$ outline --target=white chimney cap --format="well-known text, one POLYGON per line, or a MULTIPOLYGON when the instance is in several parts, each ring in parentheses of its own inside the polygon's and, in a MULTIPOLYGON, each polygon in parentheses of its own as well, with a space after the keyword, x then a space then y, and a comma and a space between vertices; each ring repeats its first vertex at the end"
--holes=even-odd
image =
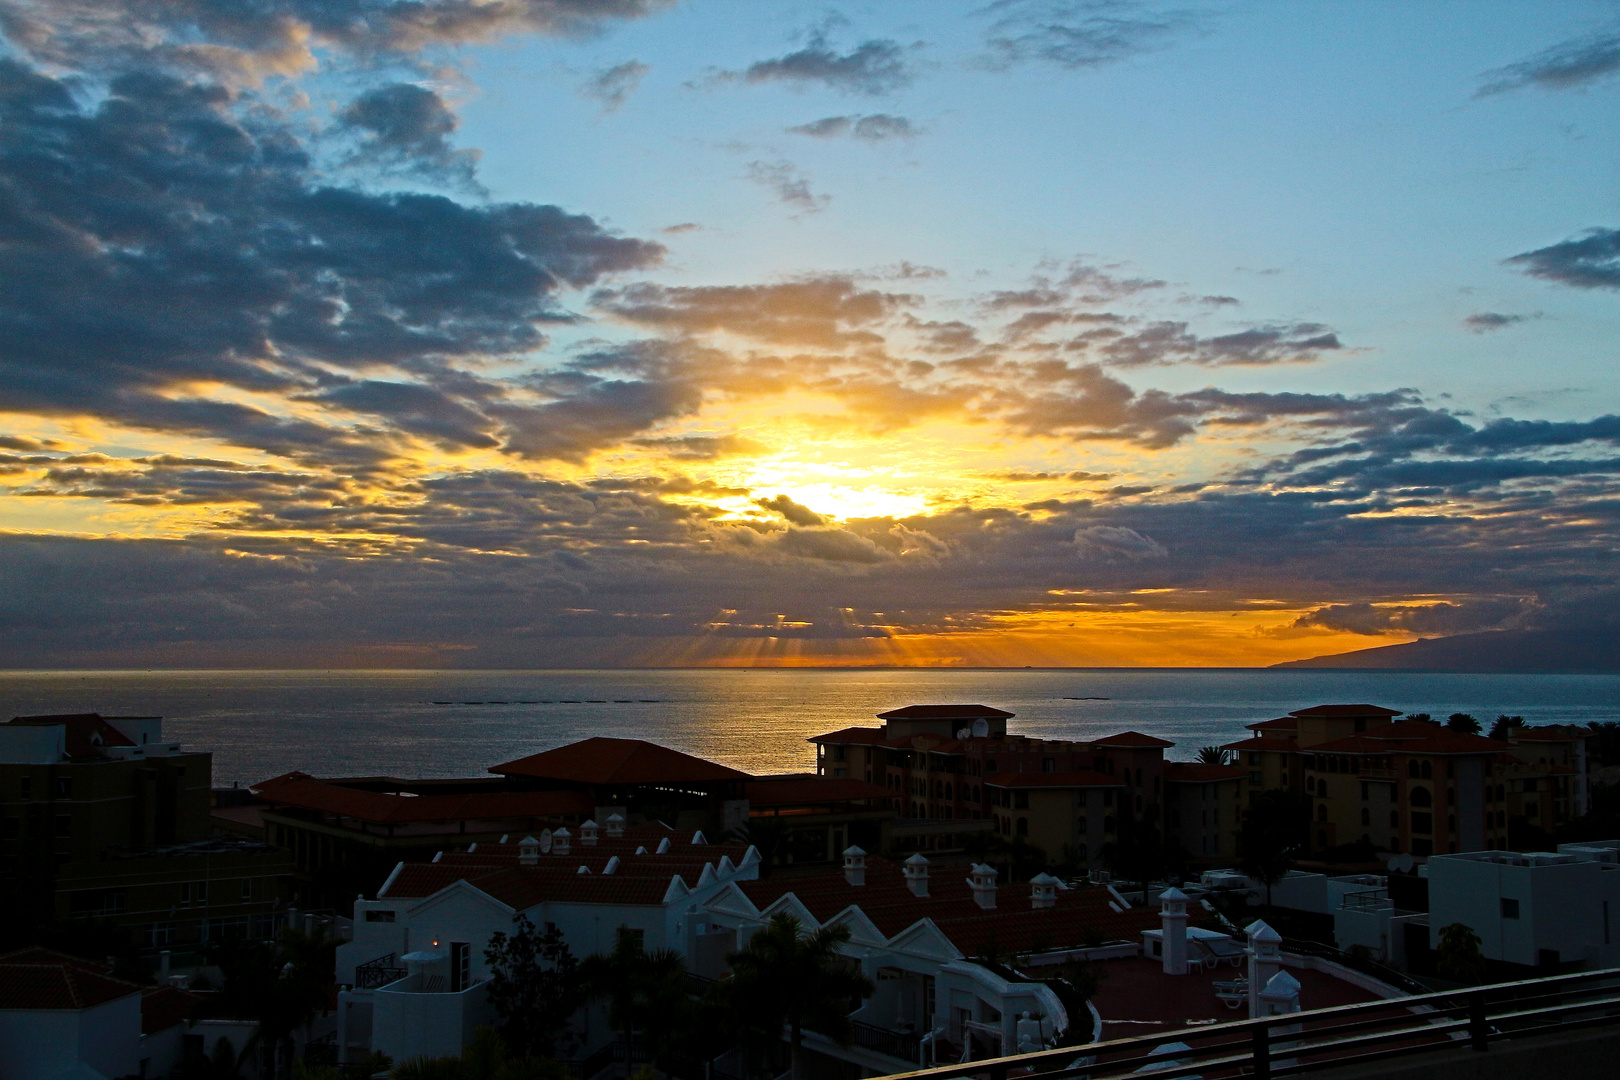
POLYGON ((577 875, 589 875, 591 872, 586 864, 580 864, 576 872, 577 875))
POLYGON ((868 853, 861 848, 855 845, 851 845, 841 853, 845 856, 864 856, 868 853))
POLYGON ((925 867, 929 865, 929 860, 919 852, 913 854, 904 861, 903 865, 916 867, 920 866, 925 867))
POLYGON ((1161 902, 1166 900, 1173 901, 1186 901, 1190 898, 1176 887, 1172 886, 1164 890, 1160 895, 1161 902))
POLYGON ((519 842, 519 846, 539 846, 539 841, 532 835, 525 838, 519 842))

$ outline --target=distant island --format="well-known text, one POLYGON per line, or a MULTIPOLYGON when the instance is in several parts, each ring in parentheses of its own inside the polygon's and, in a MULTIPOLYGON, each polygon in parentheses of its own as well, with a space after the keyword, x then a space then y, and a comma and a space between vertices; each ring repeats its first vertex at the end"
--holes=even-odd
POLYGON ((1280 669, 1356 669, 1464 672, 1620 673, 1620 631, 1611 625, 1549 630, 1492 631, 1427 639, 1271 665, 1280 669))

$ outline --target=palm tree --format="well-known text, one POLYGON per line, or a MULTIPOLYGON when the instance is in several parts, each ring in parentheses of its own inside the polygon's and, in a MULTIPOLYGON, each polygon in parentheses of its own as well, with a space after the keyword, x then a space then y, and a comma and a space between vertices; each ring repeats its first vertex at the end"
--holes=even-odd
POLYGON ((856 963, 840 954, 839 947, 851 940, 848 926, 824 927, 807 934, 797 918, 780 912, 752 937, 744 949, 726 958, 732 972, 731 989, 734 1004, 746 1008, 754 1025, 778 1037, 784 1023, 789 1027, 792 1069, 795 1080, 807 1077, 802 1048, 802 1034, 806 1026, 847 1046, 854 1032, 848 1014, 876 989, 860 971, 856 963))
POLYGON ((1217 746, 1205 746, 1198 749, 1197 760, 1198 764, 1215 765, 1227 765, 1232 764, 1233 752, 1217 746))
POLYGON ((609 1002, 609 1024, 622 1035, 627 1055, 632 1053, 636 1031, 645 1033, 649 1053, 656 1059, 662 1056, 673 1032, 677 1017, 687 1004, 684 960, 677 951, 665 949, 648 952, 642 948, 638 935, 625 927, 619 927, 614 948, 610 953, 591 955, 581 964, 580 971, 591 997, 609 1002))

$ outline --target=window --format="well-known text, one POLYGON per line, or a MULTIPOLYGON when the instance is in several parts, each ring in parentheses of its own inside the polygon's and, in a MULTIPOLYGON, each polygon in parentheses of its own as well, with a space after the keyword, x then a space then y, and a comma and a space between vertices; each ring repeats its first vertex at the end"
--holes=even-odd
POLYGON ((56 782, 56 793, 59 798, 67 798, 71 797, 72 785, 71 779, 67 778, 58 778, 56 782))
POLYGON ((369 923, 392 923, 396 921, 396 912, 393 910, 367 910, 365 913, 365 921, 369 923))
POLYGON ((1361 811, 1361 824, 1365 826, 1370 825, 1371 817, 1369 808, 1364 807, 1361 811))
POLYGON ((1055 759, 1049 758, 1044 758, 1042 762, 1042 771, 1046 773, 1052 773, 1056 771, 1056 764, 1055 759))
POLYGON ((1327 787, 1325 779, 1319 779, 1317 783, 1317 793, 1320 797, 1325 798, 1327 797, 1327 787))
POLYGON ((1360 785, 1360 796, 1362 801, 1368 801, 1370 792, 1368 783, 1364 781, 1360 785))
POLYGON ((996 770, 997 764, 996 759, 988 759, 985 764, 985 768, 987 772, 994 773, 996 770))
POLYGON ((31 798, 31 777, 23 777, 20 782, 20 795, 23 800, 27 800, 31 798))
POLYGON ((179 907, 185 907, 190 906, 191 900, 191 887, 190 883, 181 883, 180 888, 180 892, 179 907))
POLYGON ((1089 828, 1088 819, 1085 817, 1080 817, 1077 822, 1077 831, 1083 834, 1089 832, 1089 828))
POLYGON ((1416 779, 1420 777, 1420 767, 1418 762, 1414 759, 1409 762, 1409 778, 1416 779))
POLYGON ((1520 916, 1520 903, 1517 898, 1500 898, 1500 905, 1501 917, 1505 919, 1518 920, 1520 916))
POLYGON ((197 903, 200 905, 207 903, 208 889, 207 882, 199 882, 195 884, 194 894, 197 903))
POLYGON ((171 923, 157 923, 151 925, 143 935, 148 948, 166 948, 173 944, 175 933, 175 925, 171 923))
POLYGON ((241 900, 248 901, 252 898, 252 879, 243 879, 241 883, 241 900))
POLYGON ((1327 808, 1325 804, 1319 804, 1317 808, 1317 820, 1320 822, 1326 822, 1328 818, 1327 808))
POLYGON ((1016 834, 1020 836, 1024 836, 1028 835, 1028 819, 1023 817, 1019 817, 1016 822, 1016 834))
POLYGON ((1255 751, 1250 751, 1248 757, 1250 766, 1258 766, 1262 764, 1262 757, 1261 752, 1255 751))
POLYGON ((55 835, 58 837, 69 837, 72 833, 72 817, 69 815, 58 815, 55 819, 55 835))
POLYGON ((1425 834, 1432 833, 1432 813, 1413 811, 1411 818, 1411 828, 1413 832, 1425 834))
POLYGON ((1015 809, 1027 809, 1029 806, 1029 793, 1026 791, 1019 791, 1015 793, 1015 809))
POLYGON ((1432 778, 1432 763, 1426 760, 1421 763, 1421 775, 1423 779, 1428 779, 1432 778))
POLYGON ((466 989, 470 984, 471 966, 471 956, 470 943, 462 942, 451 942, 449 961, 451 984, 450 989, 452 993, 458 993, 466 989))
POLYGON ((1399 828, 1400 822, 1400 816, 1398 811, 1391 811, 1389 817, 1390 828, 1394 829, 1399 828))
POLYGON ((1411 789, 1409 797, 1411 805, 1415 807, 1429 807, 1433 805, 1433 799, 1429 790, 1422 787, 1416 787, 1411 789))
POLYGON ((126 895, 123 889, 98 889, 94 890, 77 890, 70 894, 70 912, 73 918, 99 917, 124 913, 126 906, 126 895))
POLYGON ((1538 788, 1538 780, 1535 778, 1527 778, 1522 783, 1522 790, 1527 793, 1537 792, 1538 788))

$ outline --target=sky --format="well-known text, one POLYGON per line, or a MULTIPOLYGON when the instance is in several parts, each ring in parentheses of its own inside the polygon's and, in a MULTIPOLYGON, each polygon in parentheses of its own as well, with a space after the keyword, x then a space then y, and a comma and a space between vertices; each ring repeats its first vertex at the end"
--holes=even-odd
POLYGON ((0 0, 0 664, 15 667, 535 667, 668 665, 1251 666, 1481 630, 1585 627, 1612 634, 1620 458, 1620 136, 1620 2, 993 0, 824 4, 683 0, 0 0))

